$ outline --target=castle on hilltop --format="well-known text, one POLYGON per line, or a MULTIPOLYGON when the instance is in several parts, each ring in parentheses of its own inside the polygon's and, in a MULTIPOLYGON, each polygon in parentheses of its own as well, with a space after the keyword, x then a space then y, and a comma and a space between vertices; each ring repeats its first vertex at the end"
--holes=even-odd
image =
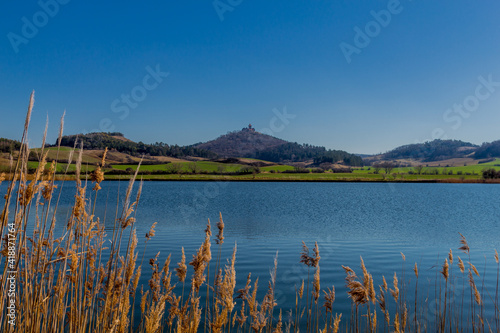
POLYGON ((244 131, 255 132, 255 129, 251 126, 253 125, 249 124, 248 127, 245 127, 241 130, 244 131))

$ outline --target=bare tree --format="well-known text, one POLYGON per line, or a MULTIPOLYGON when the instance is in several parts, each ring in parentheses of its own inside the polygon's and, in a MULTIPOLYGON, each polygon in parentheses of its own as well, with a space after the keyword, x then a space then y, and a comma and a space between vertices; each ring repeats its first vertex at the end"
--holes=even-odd
POLYGON ((381 163, 380 162, 379 166, 384 169, 385 174, 387 175, 391 173, 393 169, 397 166, 395 163, 389 161, 385 161, 381 163))
POLYGON ((180 172, 182 168, 181 164, 177 163, 171 163, 167 165, 167 169, 170 173, 175 174, 181 173, 180 172))
POLYGON ((217 173, 220 174, 224 174, 226 171, 226 167, 221 165, 218 165, 217 168, 217 173))
POLYGON ((422 172, 424 168, 425 167, 421 164, 417 165, 415 168, 414 166, 415 173, 419 175, 423 173, 422 172))
POLYGON ((199 168, 196 162, 193 162, 188 164, 188 169, 191 173, 195 174, 199 172, 199 168))

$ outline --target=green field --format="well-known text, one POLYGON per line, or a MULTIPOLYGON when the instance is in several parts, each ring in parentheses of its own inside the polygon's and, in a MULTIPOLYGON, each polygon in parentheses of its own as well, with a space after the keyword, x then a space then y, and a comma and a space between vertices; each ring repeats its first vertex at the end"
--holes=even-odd
MULTIPOLYGON (((361 181, 376 181, 380 182, 387 181, 391 182, 394 181, 430 181, 453 182, 470 181, 475 182, 482 181, 481 175, 460 176, 454 175, 397 175, 396 177, 379 174, 334 173, 299 173, 295 174, 289 173, 261 173, 253 175, 221 175, 199 174, 184 174, 152 175, 141 175, 140 178, 146 180, 208 180, 219 181, 229 180, 242 181, 246 180, 251 181, 361 181)), ((107 180, 129 179, 130 175, 104 175, 107 180)))
POLYGON ((262 167, 260 169, 261 171, 266 172, 276 171, 281 172, 294 169, 294 167, 287 165, 274 165, 276 166, 272 166, 262 167))
MULTIPOLYGON (((208 161, 202 161, 190 162, 186 161, 151 165, 141 165, 140 171, 144 173, 139 176, 144 179, 155 180, 249 180, 272 181, 440 181, 445 182, 476 181, 482 181, 482 171, 486 168, 493 168, 500 172, 500 158, 495 161, 474 165, 451 167, 424 167, 421 174, 415 174, 415 168, 395 168, 386 176, 384 169, 380 169, 378 174, 374 173, 375 169, 371 167, 353 168, 353 173, 333 173, 328 171, 323 173, 281 173, 295 168, 288 165, 279 165, 260 167, 260 173, 239 175, 227 175, 223 173, 235 173, 248 166, 241 164, 231 164, 208 161), (423 174, 434 170, 438 170, 438 174, 423 174), (154 174, 154 172, 164 172, 163 174, 154 174), (173 172, 168 174, 166 172, 173 172)), ((127 179, 131 176, 127 174, 122 175, 112 174, 111 170, 134 171, 138 168, 135 164, 111 164, 105 168, 105 178, 110 180, 121 179, 127 179)), ((88 173, 94 170, 96 166, 92 163, 84 162, 82 166, 82 174, 88 173)), ((67 163, 58 163, 58 173, 64 173, 67 167, 67 163)), ((38 166, 38 162, 29 162, 29 168, 34 169, 38 166)), ((74 162, 68 169, 69 173, 74 173, 76 168, 74 162)), ((51 163, 48 163, 46 167, 48 169, 51 163)))
MULTIPOLYGON (((82 173, 89 172, 93 171, 95 169, 95 165, 90 165, 82 163, 81 171, 82 173)), ((63 173, 66 171, 67 167, 67 163, 57 163, 57 173, 63 173)), ((35 169, 39 166, 39 162, 28 161, 28 167, 31 169, 35 169)), ((69 167, 68 172, 72 172, 76 171, 76 166, 73 162, 69 167)), ((47 163, 46 167, 47 171, 50 167, 50 163, 47 163)))
MULTIPOLYGON (((59 161, 63 160, 67 161, 69 157, 70 153, 73 148, 65 147, 60 147, 58 152, 58 147, 50 147, 45 149, 49 151, 47 156, 48 160, 53 160, 58 159, 59 161)), ((101 159, 96 157, 90 156, 84 153, 82 156, 82 164, 93 164, 97 163, 101 161, 101 159)), ((72 159, 72 163, 74 163, 78 155, 78 149, 76 149, 73 155, 72 159)), ((40 154, 40 147, 32 150, 37 154, 40 154)))
MULTIPOLYGON (((442 174, 443 170, 446 170, 448 172, 452 171, 455 176, 457 172, 461 172, 464 174, 468 172, 472 174, 476 173, 480 175, 483 169, 488 168, 493 168, 499 171, 500 169, 500 159, 495 159, 497 160, 491 162, 473 165, 462 166, 450 167, 423 167, 422 173, 428 172, 432 170, 438 170, 439 174, 442 174)), ((353 173, 362 174, 366 174, 375 172, 373 167, 364 167, 362 168, 353 169, 353 173)), ((396 168, 391 171, 391 173, 407 173, 410 171, 415 171, 415 168, 409 167, 404 167, 402 168, 396 168)), ((380 173, 382 173, 385 171, 381 168, 380 173)))
MULTIPOLYGON (((206 161, 197 161, 195 162, 177 162, 165 164, 151 165, 141 165, 139 171, 148 171, 152 172, 157 171, 166 171, 171 170, 176 168, 182 172, 192 172, 193 168, 198 172, 235 172, 239 170, 244 165, 236 164, 230 164, 214 162, 206 161)), ((135 171, 137 169, 137 165, 111 165, 112 169, 123 170, 131 169, 135 171)))

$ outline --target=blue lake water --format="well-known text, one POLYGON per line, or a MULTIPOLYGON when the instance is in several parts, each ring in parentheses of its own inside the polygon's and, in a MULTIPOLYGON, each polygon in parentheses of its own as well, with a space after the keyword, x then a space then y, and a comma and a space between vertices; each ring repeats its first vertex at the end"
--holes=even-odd
MULTIPOLYGON (((361 274, 359 263, 362 256, 377 285, 382 283, 382 274, 391 282, 395 271, 400 277, 404 268, 408 285, 414 284, 413 266, 415 262, 419 265, 421 277, 418 284, 433 294, 436 277, 449 250, 465 259, 466 255, 458 251, 460 237, 459 232, 466 237, 471 248, 471 259, 482 274, 477 286, 494 294, 497 267, 493 257, 495 248, 500 250, 500 186, 483 184, 415 184, 353 183, 277 183, 255 182, 145 182, 137 212, 138 250, 142 251, 143 238, 153 222, 157 222, 156 235, 148 244, 145 257, 150 258, 160 252, 159 258, 162 263, 171 252, 173 264, 180 260, 180 251, 183 246, 189 260, 204 239, 204 230, 208 218, 212 221, 213 233, 217 234, 215 225, 221 211, 225 224, 225 241, 222 247, 222 258, 230 258, 233 245, 237 244, 237 290, 244 286, 248 272, 252 272, 252 280, 260 279, 260 300, 265 293, 274 257, 278 252, 278 266, 276 292, 279 309, 287 310, 295 307, 295 289, 308 274, 307 268, 299 263, 302 240, 312 249, 316 240, 319 244, 322 289, 335 284, 337 295, 333 312, 343 312, 347 318, 351 309, 345 286, 345 274, 341 265, 349 266, 361 274), (402 261, 401 252, 406 256, 406 262, 402 261)), ((124 182, 104 182, 100 191, 96 215, 104 219, 108 230, 112 230, 114 213, 119 192, 122 199, 128 183, 124 182)), ((61 228, 66 224, 65 219, 74 201, 74 183, 66 182, 63 186, 57 221, 61 228)), ((436 305, 430 301, 422 305, 422 310, 431 316, 436 305)), ((462 286, 462 279, 455 262, 452 268, 456 277, 453 283, 462 286)), ((144 267, 142 281, 146 286, 149 275, 144 267)), ((5 184, 0 187, 0 193, 5 193, 5 184)), ((216 255, 214 242, 212 254, 216 255)))

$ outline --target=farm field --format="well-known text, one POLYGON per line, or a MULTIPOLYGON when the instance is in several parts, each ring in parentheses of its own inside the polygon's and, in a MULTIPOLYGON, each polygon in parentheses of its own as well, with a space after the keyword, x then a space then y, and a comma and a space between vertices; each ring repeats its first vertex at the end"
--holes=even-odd
MULTIPOLYGON (((357 167, 351 168, 352 172, 338 172, 334 173, 330 170, 322 172, 316 172, 318 168, 304 168, 310 172, 294 172, 295 168, 290 165, 275 164, 271 162, 253 159, 237 159, 238 163, 224 163, 220 160, 213 161, 203 160, 190 161, 173 158, 162 163, 157 163, 156 157, 148 157, 139 168, 139 175, 145 180, 231 180, 240 181, 244 180, 253 181, 323 181, 348 182, 352 181, 361 182, 365 181, 390 182, 412 181, 423 182, 435 181, 440 182, 482 182, 482 171, 490 167, 500 172, 500 158, 484 163, 445 167, 423 166, 419 175, 416 167, 404 167, 391 169, 388 173, 382 168, 377 171, 373 166, 357 167), (256 162, 268 165, 258 168, 247 164, 256 162)), ((106 180, 128 179, 136 170, 140 159, 112 151, 108 152, 106 165, 103 169, 106 180), (128 160, 133 163, 123 163, 128 160)), ((61 146, 61 151, 57 154, 56 148, 48 148, 48 159, 58 159, 57 172, 60 177, 67 172, 68 179, 75 173, 75 156, 70 156, 71 148, 61 146), (71 157, 72 161, 68 168, 67 160, 71 157)), ((94 170, 101 159, 103 151, 95 150, 85 151, 82 157, 82 177, 94 170)), ((8 160, 4 156, 0 162, 0 172, 8 172, 8 160)), ((28 168, 34 170, 39 166, 37 161, 28 161, 28 168)), ((39 153, 39 149, 33 149, 35 154, 39 153)), ((48 162, 46 169, 50 166, 48 162)))

